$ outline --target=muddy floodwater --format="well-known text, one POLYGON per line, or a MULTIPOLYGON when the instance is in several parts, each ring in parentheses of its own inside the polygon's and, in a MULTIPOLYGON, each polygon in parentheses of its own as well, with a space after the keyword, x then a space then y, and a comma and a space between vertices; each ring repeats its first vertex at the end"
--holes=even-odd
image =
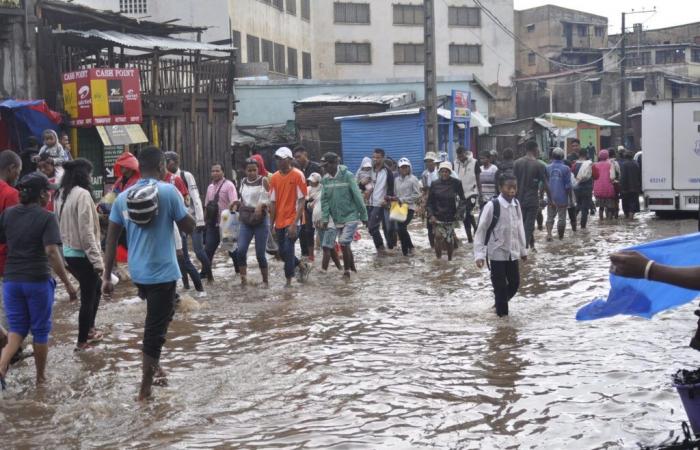
POLYGON ((539 251, 522 266, 521 292, 511 303, 509 319, 496 318, 488 272, 475 269, 470 245, 461 246, 454 261, 437 261, 428 249, 424 229, 413 227, 416 256, 376 258, 366 231, 355 249, 359 273, 346 283, 336 270, 325 275, 314 269, 307 285, 284 289, 280 262, 272 262, 270 290, 258 288, 259 273, 250 250, 250 286, 242 293, 230 262, 221 257, 215 270, 216 282, 207 286, 208 296, 198 310, 178 313, 170 328, 162 362, 169 375, 169 387, 154 388, 154 400, 142 406, 135 401, 140 375, 140 350, 145 308, 128 286, 120 285, 113 301, 103 303, 96 320, 107 336, 95 351, 74 355, 78 310, 62 293, 56 301, 47 386, 38 390, 33 386, 34 368, 31 358, 14 367, 8 375, 8 390, 0 396, 1 448, 331 448, 550 448, 554 449, 627 448, 664 441, 672 431, 677 434, 685 414, 670 377, 679 368, 698 368, 700 353, 686 346, 695 330, 694 303, 660 314, 651 320, 623 317, 581 323, 574 321, 577 308, 608 291, 608 253, 624 246, 698 230, 693 220, 662 221, 644 213, 636 221, 602 225, 594 218, 587 231, 567 235, 564 241, 544 242, 544 232, 537 232, 539 251))

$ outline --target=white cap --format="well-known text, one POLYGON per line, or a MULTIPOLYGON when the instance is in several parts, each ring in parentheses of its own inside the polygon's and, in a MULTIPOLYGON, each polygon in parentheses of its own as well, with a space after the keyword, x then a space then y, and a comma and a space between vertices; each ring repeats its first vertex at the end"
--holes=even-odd
POLYGON ((428 152, 425 154, 424 161, 438 161, 439 158, 437 156, 434 152, 428 152))
POLYGON ((451 173, 452 171, 452 166, 451 162, 447 161, 444 161, 439 164, 439 170, 446 169, 448 169, 451 173))
POLYGON ((320 182, 322 179, 321 175, 318 173, 315 172, 311 173, 307 179, 312 182, 320 182))
POLYGON ((409 166, 407 167, 412 167, 411 164, 410 160, 406 158, 400 158, 398 162, 398 167, 409 166))
POLYGON ((626 149, 623 145, 621 145, 617 147, 618 152, 619 151, 622 151, 626 149))
POLYGON ((275 157, 282 159, 293 159, 293 154, 291 150, 287 147, 281 147, 275 151, 275 157))

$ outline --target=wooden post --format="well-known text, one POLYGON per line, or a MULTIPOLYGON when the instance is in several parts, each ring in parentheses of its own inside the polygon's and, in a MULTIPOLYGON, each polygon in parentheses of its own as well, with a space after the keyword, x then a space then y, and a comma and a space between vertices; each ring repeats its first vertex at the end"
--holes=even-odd
POLYGON ((152 72, 151 77, 152 75, 151 86, 153 95, 159 95, 159 76, 160 66, 159 49, 155 48, 154 50, 152 68, 152 72))

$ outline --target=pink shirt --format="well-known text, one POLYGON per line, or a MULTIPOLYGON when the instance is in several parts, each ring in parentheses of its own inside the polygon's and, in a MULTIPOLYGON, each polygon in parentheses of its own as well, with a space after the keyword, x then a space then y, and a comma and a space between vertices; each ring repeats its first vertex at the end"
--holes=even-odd
POLYGON ((238 199, 237 191, 234 184, 230 180, 224 179, 217 183, 213 183, 208 186, 205 201, 205 205, 214 200, 216 194, 220 187, 218 202, 219 210, 223 211, 228 209, 232 203, 238 199), (223 186, 220 185, 224 182, 223 186))

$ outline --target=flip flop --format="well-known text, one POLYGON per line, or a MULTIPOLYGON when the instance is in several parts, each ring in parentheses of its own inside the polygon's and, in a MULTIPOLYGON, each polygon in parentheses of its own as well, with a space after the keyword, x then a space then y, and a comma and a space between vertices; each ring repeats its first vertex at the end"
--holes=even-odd
POLYGON ((99 330, 95 330, 92 334, 91 336, 89 333, 88 337, 87 342, 92 344, 93 343, 101 342, 102 341, 104 337, 104 333, 103 332, 99 330))

